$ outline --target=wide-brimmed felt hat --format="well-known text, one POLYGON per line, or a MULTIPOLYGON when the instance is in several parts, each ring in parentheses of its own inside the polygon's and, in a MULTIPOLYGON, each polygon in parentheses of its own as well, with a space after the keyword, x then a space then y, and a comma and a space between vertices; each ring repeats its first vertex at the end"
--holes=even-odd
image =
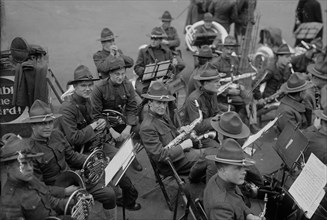
POLYGON ((167 35, 166 34, 161 27, 154 27, 149 35, 148 33, 147 35, 148 37, 161 38, 167 38, 167 35))
POLYGON ((193 55, 194 56, 205 58, 212 58, 213 56, 212 49, 207 45, 203 45, 199 50, 198 52, 193 55))
POLYGON ((99 39, 98 40, 102 42, 107 41, 109 41, 114 39, 118 36, 114 36, 114 33, 108 28, 103 28, 101 32, 101 38, 99 39))
POLYGON ((246 157, 246 155, 240 145, 233 139, 229 138, 229 139, 224 140, 222 146, 218 150, 217 155, 209 155, 205 158, 216 162, 232 165, 241 166, 250 166, 255 164, 255 161, 252 160, 246 157))
POLYGON ((5 144, 0 150, 0 162, 2 162, 14 160, 29 158, 33 158, 38 157, 43 155, 45 153, 33 153, 29 147, 29 145, 27 141, 15 135, 11 135, 8 139, 5 144))
POLYGON ((277 50, 275 53, 277 55, 289 55, 294 54, 294 50, 287 44, 282 44, 277 50))
POLYGON ((203 17, 204 22, 212 22, 213 20, 213 15, 209 12, 208 12, 204 14, 204 19, 203 17))
POLYGON ((83 81, 95 81, 100 80, 97 78, 93 78, 92 74, 89 69, 89 68, 83 65, 80 65, 75 69, 74 74, 74 80, 68 81, 67 85, 69 85, 83 81))
POLYGON ((222 46, 232 46, 236 47, 240 46, 237 42, 235 38, 236 37, 234 37, 230 35, 226 36, 223 43, 220 43, 217 45, 222 46))
POLYGON ((161 17, 158 19, 161 19, 163 21, 170 21, 174 19, 174 17, 173 19, 169 11, 165 11, 161 17))
POLYGON ((30 109, 29 113, 29 117, 22 120, 23 123, 33 123, 46 122, 51 121, 57 118, 63 116, 60 114, 53 114, 53 113, 49 105, 44 102, 40 100, 35 100, 33 104, 30 109))
POLYGON ((323 109, 325 110, 315 110, 314 112, 316 115, 317 116, 323 120, 327 121, 327 108, 323 109))
POLYGON ((323 43, 321 37, 319 37, 314 39, 309 43, 312 45, 319 51, 322 52, 323 48, 323 43))
POLYGON ((317 63, 308 65, 307 70, 307 72, 312 74, 317 77, 322 79, 326 79, 327 81, 327 59, 326 61, 322 61, 317 63))
POLYGON ((237 112, 231 111, 230 112, 226 112, 219 116, 217 116, 211 119, 211 126, 218 132, 228 137, 240 139, 247 138, 250 134, 250 130, 247 125, 245 125, 242 121, 240 117, 237 112))
POLYGON ((306 76, 302 73, 295 72, 297 73, 293 73, 289 78, 288 81, 281 86, 281 91, 283 91, 285 93, 293 93, 303 91, 314 86, 314 84, 310 81, 306 80, 306 76))
POLYGON ((108 72, 112 72, 116 70, 125 68, 126 66, 124 61, 123 58, 119 57, 113 57, 113 58, 109 60, 108 65, 108 72))
POLYGON ((158 81, 153 81, 150 86, 146 94, 142 94, 142 97, 148 99, 160 101, 167 101, 165 102, 174 101, 175 99, 175 97, 171 95, 170 94, 167 88, 162 82, 158 81))
POLYGON ((197 74, 192 78, 199 81, 208 81, 212 80, 219 79, 221 78, 221 74, 217 71, 219 70, 209 67, 205 69, 199 74, 197 74))

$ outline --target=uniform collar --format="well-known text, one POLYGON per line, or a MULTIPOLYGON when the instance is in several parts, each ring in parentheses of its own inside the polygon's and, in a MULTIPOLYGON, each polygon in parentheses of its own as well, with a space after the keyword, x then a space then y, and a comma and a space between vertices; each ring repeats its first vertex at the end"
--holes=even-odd
POLYGON ((82 104, 87 102, 88 100, 88 99, 78 95, 75 93, 73 94, 73 98, 77 103, 82 104))
POLYGON ((301 103, 291 98, 290 96, 286 95, 286 96, 282 98, 281 103, 283 103, 293 108, 299 112, 305 112, 305 106, 301 103))
POLYGON ((217 183, 219 187, 226 189, 226 191, 236 191, 236 184, 228 182, 227 182, 220 177, 218 173, 216 179, 216 183, 217 183))

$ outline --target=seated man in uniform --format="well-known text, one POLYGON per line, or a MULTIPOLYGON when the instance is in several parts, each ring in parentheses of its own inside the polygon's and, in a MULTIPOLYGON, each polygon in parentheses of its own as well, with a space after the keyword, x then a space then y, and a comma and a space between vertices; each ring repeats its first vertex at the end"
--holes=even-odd
POLYGON ((102 46, 102 50, 101 50, 97 52, 93 55, 93 59, 101 79, 107 78, 109 75, 109 70, 111 62, 111 60, 115 57, 121 57, 124 61, 126 65, 127 68, 131 68, 134 64, 134 62, 132 58, 123 54, 123 52, 118 47, 115 43, 115 37, 112 31, 108 28, 104 28, 101 33, 101 38, 98 40, 101 41, 102 46))
MULTIPOLYGON (((103 114, 104 110, 113 110, 123 114, 127 121, 124 123, 112 125, 108 122, 109 130, 111 135, 116 142, 116 144, 121 144, 133 131, 135 134, 135 138, 139 138, 138 135, 139 126, 137 118, 137 104, 135 91, 132 84, 126 77, 126 65, 122 58, 112 58, 110 67, 108 68, 109 76, 106 80, 103 80, 100 84, 96 85, 91 95, 91 98, 93 106, 93 115, 96 120, 107 117, 103 114)), ((142 171, 142 167, 135 158, 132 165, 137 171, 142 171)))
MULTIPOLYGON (((23 120, 23 123, 30 123, 32 130, 32 136, 29 138, 28 143, 33 153, 37 153, 44 152, 43 156, 35 159, 34 162, 35 175, 47 185, 50 190, 51 194, 57 197, 61 197, 68 196, 76 190, 79 188, 73 185, 66 187, 59 187, 54 185, 56 181, 64 171, 70 170, 71 168, 81 169, 88 155, 81 154, 73 150, 69 143, 64 136, 59 130, 54 129, 54 120, 62 115, 54 114, 48 105, 40 100, 36 100, 33 104, 29 112, 29 117, 23 120)), ((94 185, 87 184, 86 188, 89 193, 93 195, 94 199, 102 203, 105 215, 108 219, 116 219, 116 199, 114 190, 109 186, 104 186, 104 178, 94 185)))
MULTIPOLYGON (((217 115, 222 113, 220 109, 218 104, 217 93, 220 87, 220 73, 215 69, 205 69, 200 74, 195 76, 194 79, 200 81, 201 87, 193 91, 190 95, 186 100, 184 106, 184 118, 185 124, 189 124, 197 118, 199 117, 199 113, 195 103, 195 99, 198 102, 200 110, 202 111, 203 117, 203 121, 194 127, 197 135, 201 135, 213 129, 210 123, 211 119, 217 115)), ((209 138, 202 141, 202 143, 204 148, 217 146, 218 144, 217 142, 209 138)))
MULTIPOLYGON (((92 153, 93 150, 97 148, 102 148, 107 156, 111 159, 114 157, 118 150, 115 146, 115 144, 110 134, 107 134, 106 125, 106 120, 102 118, 93 121, 92 109, 90 97, 93 89, 93 82, 94 80, 90 71, 86 66, 81 65, 76 68, 74 75, 74 80, 68 82, 68 84, 73 84, 74 88, 74 92, 69 100, 65 101, 62 105, 59 111, 62 115, 57 121, 59 121, 60 129, 63 133, 71 145, 78 149, 84 148, 84 152, 88 153, 92 153)), ((131 181, 125 174, 118 183, 121 188, 127 202, 126 207, 130 207, 136 201, 138 193, 131 181)), ((123 199, 117 198, 118 201, 123 199)))
MULTIPOLYGON (((57 214, 63 213, 67 200, 65 199, 60 199, 52 196, 45 184, 38 179, 33 174, 33 164, 32 159, 45 155, 42 153, 32 153, 25 141, 14 135, 8 139, 6 144, 1 148, 0 157, 2 175, 7 175, 6 181, 2 179, 3 184, 0 207, 1 209, 0 219, 15 219, 38 220, 43 220, 49 216, 57 216, 57 214)), ((67 215, 64 219, 71 219, 67 215)))
POLYGON ((246 205, 243 196, 238 186, 244 183, 248 167, 254 165, 255 162, 245 157, 244 153, 240 145, 234 139, 226 139, 223 143, 221 148, 218 150, 217 155, 210 155, 205 158, 214 161, 217 167, 218 171, 208 182, 204 191, 204 197, 203 202, 205 211, 209 219, 222 219, 245 220, 256 220, 265 219, 252 214, 251 210, 246 205))
POLYGON ((290 77, 286 83, 282 85, 281 90, 286 94, 281 100, 276 113, 278 115, 282 116, 277 120, 276 125, 279 132, 283 131, 287 123, 291 123, 295 126, 299 126, 300 129, 303 129, 311 125, 311 119, 312 109, 308 109, 303 103, 305 92, 308 89, 314 86, 312 82, 305 80, 305 77, 303 73, 293 73, 290 77))
POLYGON ((169 157, 179 174, 188 174, 195 161, 199 158, 199 151, 192 149, 193 145, 191 140, 187 139, 168 148, 164 147, 174 140, 178 135, 177 129, 170 119, 166 114, 168 102, 174 101, 175 99, 169 92, 162 82, 154 81, 150 87, 148 93, 142 95, 144 98, 149 100, 148 102, 149 110, 140 127, 140 134, 142 142, 146 150, 149 155, 157 165, 160 171, 164 175, 172 175, 172 171, 166 161, 166 158, 169 157))
POLYGON ((210 45, 215 48, 221 38, 220 34, 217 34, 212 22, 213 22, 213 17, 211 13, 208 12, 204 14, 204 19, 203 17, 204 24, 197 27, 195 31, 194 38, 195 40, 197 37, 208 36, 206 37, 211 37, 214 39, 213 42, 207 42, 201 45, 199 45, 200 47, 204 45, 210 45))
POLYGON ((167 37, 163 31, 161 27, 156 27, 152 29, 150 36, 151 41, 149 45, 144 48, 140 49, 134 68, 135 73, 138 75, 135 86, 137 94, 141 95, 142 94, 146 93, 149 88, 151 81, 155 79, 143 80, 143 76, 145 69, 147 65, 156 63, 157 62, 168 61, 172 62, 171 68, 172 72, 175 68, 178 69, 183 69, 185 66, 185 64, 181 64, 177 62, 177 59, 173 59, 173 55, 171 50, 167 46, 162 44, 162 40, 167 37))

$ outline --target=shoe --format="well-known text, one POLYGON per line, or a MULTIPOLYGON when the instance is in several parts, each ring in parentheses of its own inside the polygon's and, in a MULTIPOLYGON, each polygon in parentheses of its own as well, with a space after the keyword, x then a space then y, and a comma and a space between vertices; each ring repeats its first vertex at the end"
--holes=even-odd
POLYGON ((143 168, 136 158, 132 161, 131 167, 132 165, 133 169, 134 169, 139 172, 140 172, 144 169, 143 168))
POLYGON ((124 206, 123 201, 123 199, 122 198, 118 198, 116 201, 116 205, 120 207, 124 207, 123 206, 127 209, 131 211, 136 211, 141 209, 141 204, 137 203, 131 204, 133 205, 124 206))

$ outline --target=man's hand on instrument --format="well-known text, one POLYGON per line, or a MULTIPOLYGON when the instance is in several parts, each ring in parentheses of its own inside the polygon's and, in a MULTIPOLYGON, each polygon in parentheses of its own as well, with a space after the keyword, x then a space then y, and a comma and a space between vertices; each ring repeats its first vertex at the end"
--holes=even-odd
POLYGON ((125 129, 124 129, 120 135, 120 141, 122 141, 126 140, 129 135, 130 135, 131 127, 130 125, 127 125, 125 129))
POLYGON ((111 47, 110 45, 110 54, 113 56, 117 56, 115 57, 120 56, 120 54, 118 50, 118 47, 116 45, 112 45, 111 47))
POLYGON ((260 98, 257 102, 258 105, 262 106, 266 104, 266 101, 265 100, 261 98, 261 100, 260 98))
POLYGON ((106 120, 101 118, 102 119, 100 119, 97 121, 97 125, 95 129, 98 130, 103 130, 105 128, 106 124, 106 120))
POLYGON ((169 41, 165 39, 163 39, 161 43, 165 45, 169 45, 169 41))
POLYGON ((185 132, 186 133, 190 133, 191 131, 190 130, 190 126, 188 125, 184 126, 183 126, 178 129, 179 134, 180 133, 185 132))
POLYGON ((188 139, 184 140, 184 141, 180 143, 180 147, 181 146, 183 150, 185 150, 193 147, 193 143, 191 139, 188 139))
POLYGON ((65 191, 65 196, 69 196, 75 191, 79 188, 79 187, 72 185, 68 187, 66 187, 64 191, 65 191))
POLYGON ((110 133, 114 139, 114 140, 119 141, 121 135, 116 131, 112 128, 110 128, 109 132, 110 130, 110 133))

